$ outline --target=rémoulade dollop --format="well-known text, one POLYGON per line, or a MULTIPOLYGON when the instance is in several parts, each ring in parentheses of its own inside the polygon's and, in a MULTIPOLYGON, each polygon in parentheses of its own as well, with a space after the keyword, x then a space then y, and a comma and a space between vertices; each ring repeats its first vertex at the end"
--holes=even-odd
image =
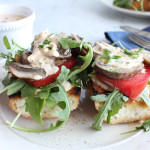
POLYGON ((102 42, 96 42, 94 47, 93 50, 94 53, 99 55, 99 56, 95 58, 98 59, 103 62, 104 61, 106 60, 102 59, 101 55, 103 55, 104 54, 106 49, 108 50, 110 57, 117 56, 120 56, 120 58, 118 57, 118 59, 111 59, 108 63, 108 65, 111 64, 111 66, 118 68, 126 68, 130 69, 142 63, 143 61, 143 56, 141 53, 136 59, 132 56, 126 55, 126 54, 122 52, 121 48, 117 47, 115 47, 106 43, 102 42))
MULTIPOLYGON (((73 66, 76 62, 76 55, 73 53, 72 55, 72 51, 74 47, 69 47, 67 43, 67 42, 71 42, 71 44, 76 44, 75 47, 79 47, 79 36, 75 35, 75 34, 71 36, 65 33, 55 34, 57 33, 50 34, 48 30, 44 30, 46 31, 42 32, 38 35, 36 35, 34 40, 32 44, 31 50, 22 52, 20 56, 16 55, 15 56, 15 62, 12 62, 9 67, 10 72, 15 76, 19 78, 35 80, 39 80, 44 79, 52 75, 53 75, 53 79, 54 78, 59 74, 61 65, 69 64, 69 68, 73 66), (67 45, 66 47, 63 45, 67 45)), ((73 51, 77 53, 79 52, 77 51, 73 51)))
MULTIPOLYGON (((59 69, 55 62, 56 61, 57 63, 59 58, 59 62, 60 65, 62 60, 63 63, 63 58, 62 56, 60 60, 59 57, 60 56, 59 49, 61 48, 58 41, 61 38, 65 38, 69 36, 65 33, 55 34, 55 33, 50 35, 49 31, 47 30, 43 32, 36 36, 35 37, 33 45, 32 53, 28 58, 28 60, 31 66, 34 67, 43 68, 46 72, 46 76, 48 76, 56 73, 59 69), (43 44, 45 40, 46 42, 47 40, 47 44, 43 44)), ((66 50, 65 49, 65 53, 69 53, 69 56, 71 56, 71 54, 70 49, 66 50)))

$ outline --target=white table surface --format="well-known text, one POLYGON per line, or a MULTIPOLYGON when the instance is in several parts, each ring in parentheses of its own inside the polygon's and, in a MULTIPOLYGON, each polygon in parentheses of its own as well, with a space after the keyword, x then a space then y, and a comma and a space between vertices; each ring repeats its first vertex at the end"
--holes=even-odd
MULTIPOLYGON (((104 34, 105 31, 118 31, 122 29, 118 28, 122 25, 131 25, 141 29, 150 25, 150 20, 146 19, 146 20, 142 19, 134 18, 123 15, 117 12, 106 7, 97 0, 19 0, 0 0, 0 4, 14 4, 26 6, 31 8, 35 11, 36 15, 36 20, 34 26, 34 35, 48 28, 52 32, 62 32, 73 33, 71 32, 77 33, 85 37, 85 40, 93 43, 97 41, 106 41, 104 34)), ((111 150, 124 150, 128 149, 137 150, 149 150, 150 138, 150 132, 141 135, 125 143, 111 148, 111 150)), ((0 142, 0 150, 8 150, 11 146, 11 150, 26 149, 38 149, 38 145, 25 141, 19 137, 15 137, 18 139, 15 144, 15 142, 11 142, 7 145, 0 142), (22 147, 17 146, 18 141, 22 147)), ((47 150, 49 148, 43 147, 43 150, 47 150)))

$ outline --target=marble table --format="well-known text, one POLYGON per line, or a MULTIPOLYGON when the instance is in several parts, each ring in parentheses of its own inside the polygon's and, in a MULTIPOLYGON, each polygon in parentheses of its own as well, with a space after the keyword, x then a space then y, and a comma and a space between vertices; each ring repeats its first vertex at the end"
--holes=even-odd
MULTIPOLYGON (((82 36, 84 36, 86 41, 90 41, 93 43, 97 41, 106 41, 104 35, 104 31, 119 31, 121 25, 130 25, 135 26, 140 29, 141 29, 150 25, 150 20, 134 18, 132 17, 126 16, 117 12, 106 7, 97 0, 22 0, 18 1, 14 0, 0 0, 0 4, 14 4, 26 6, 31 8, 35 11, 36 15, 36 20, 34 26, 34 34, 37 34, 44 30, 48 28, 52 32, 62 32, 72 33, 72 32, 80 34, 82 36)), ((118 149, 127 150, 125 149, 147 150, 149 149, 150 139, 150 133, 145 133, 140 136, 120 145, 111 148, 111 150, 120 150, 118 149)), ((38 149, 38 145, 28 142, 24 142, 19 136, 18 139, 21 145, 25 144, 27 148, 32 149, 38 149)), ((0 142, 0 149, 3 148, 3 150, 7 150, 11 147, 5 144, 0 142)), ((11 142, 13 150, 13 148, 16 144, 11 142)), ((46 150, 48 148, 42 148, 46 150)))

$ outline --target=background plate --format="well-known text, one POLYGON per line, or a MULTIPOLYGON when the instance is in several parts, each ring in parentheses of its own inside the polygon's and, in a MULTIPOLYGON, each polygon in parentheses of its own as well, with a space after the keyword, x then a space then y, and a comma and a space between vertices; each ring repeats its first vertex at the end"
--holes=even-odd
POLYGON ((146 12, 132 10, 118 7, 113 5, 113 1, 115 0, 100 0, 100 2, 109 7, 120 12, 125 14, 128 15, 135 17, 144 18, 150 18, 150 11, 144 11, 146 12))
MULTIPOLYGON (((101 132, 96 131, 91 128, 91 126, 93 122, 94 115, 97 113, 95 109, 92 101, 88 98, 89 96, 88 92, 87 92, 83 90, 82 91, 81 101, 79 106, 78 109, 72 112, 70 117, 66 124, 61 128, 56 131, 51 132, 39 133, 32 133, 19 131, 14 129, 10 128, 2 122, 3 121, 4 122, 7 120, 11 121, 15 118, 16 114, 9 107, 8 102, 8 98, 5 93, 1 94, 0 97, 0 116, 2 120, 2 121, 0 121, 0 129, 4 129, 0 131, 0 139, 2 139, 1 143, 2 142, 8 144, 10 139, 11 140, 15 141, 15 137, 17 139, 16 135, 22 138, 24 141, 38 144, 40 150, 44 145, 44 147, 48 147, 54 150, 57 149, 73 150, 76 149, 96 149, 109 148, 118 144, 120 144, 124 142, 133 138, 141 133, 141 132, 122 135, 119 134, 134 129, 135 129, 136 124, 130 125, 125 124, 121 125, 112 125, 104 124, 101 132), (12 139, 12 135, 14 135, 13 137, 12 139)), ((32 120, 27 119, 20 117, 16 124, 23 127, 32 128, 37 128, 37 129, 50 126, 49 125, 51 120, 45 120, 43 126, 39 125, 38 125, 32 120)), ((6 71, 2 68, 4 61, 0 61, 0 72, 1 76, 0 79, 1 81, 6 74, 6 71)), ((0 88, 2 88, 2 84, 0 84, 0 88)), ((27 146, 25 145, 22 147, 24 148, 27 146)), ((17 140, 16 139, 16 144, 18 144, 17 140)), ((54 120, 51 121, 54 122, 54 120)))

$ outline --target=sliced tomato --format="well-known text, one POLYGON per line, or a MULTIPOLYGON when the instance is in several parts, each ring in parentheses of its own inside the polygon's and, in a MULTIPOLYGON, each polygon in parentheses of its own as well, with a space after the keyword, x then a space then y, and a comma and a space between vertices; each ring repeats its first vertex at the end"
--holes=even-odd
POLYGON ((145 72, 143 72, 129 79, 122 79, 120 80, 112 79, 102 76, 104 75, 98 74, 97 75, 97 76, 99 79, 111 84, 115 87, 117 88, 124 94, 130 98, 133 99, 137 98, 142 91, 143 91, 147 84, 150 76, 150 68, 147 66, 145 66, 145 72))
POLYGON ((77 61, 77 60, 78 59, 73 57, 69 59, 64 63, 60 66, 59 65, 59 70, 54 74, 46 77, 46 78, 38 80, 36 80, 26 79, 25 81, 30 84, 36 87, 41 87, 51 83, 54 82, 61 72, 61 66, 64 66, 68 69, 70 69, 74 67, 77 61))

